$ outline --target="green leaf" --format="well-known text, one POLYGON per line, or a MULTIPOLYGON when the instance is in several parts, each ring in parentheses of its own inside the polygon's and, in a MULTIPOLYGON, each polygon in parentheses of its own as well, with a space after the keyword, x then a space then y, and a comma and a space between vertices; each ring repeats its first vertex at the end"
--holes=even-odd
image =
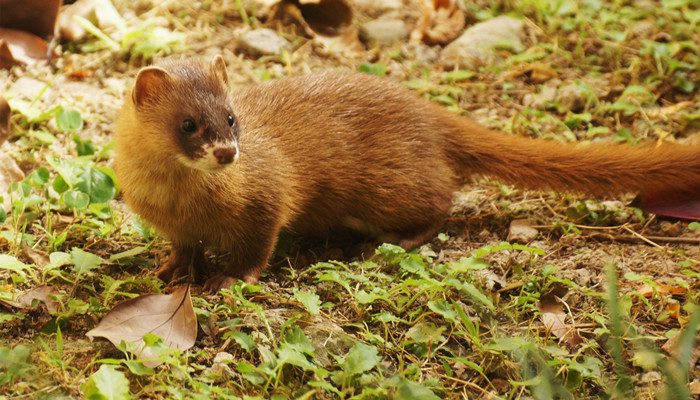
POLYGON ((56 114, 56 119, 57 125, 60 130, 64 132, 74 132, 80 130, 83 126, 83 122, 82 118, 80 114, 77 110, 71 109, 65 109, 61 107, 56 114))
POLYGON ((397 392, 393 398, 395 400, 440 400, 440 398, 436 395, 429 389, 423 386, 418 383, 409 381, 404 379, 397 387, 397 392))
POLYGON ((359 72, 371 74, 377 76, 382 76, 386 75, 387 69, 385 65, 379 64, 374 64, 363 62, 358 69, 359 72))
POLYGON ((284 341, 279 348, 278 353, 278 366, 282 366, 284 364, 289 364, 294 365, 303 369, 307 371, 314 371, 318 369, 317 367, 306 358, 305 354, 295 347, 284 341))
POLYGON ((125 400, 131 398, 129 391, 129 382, 125 375, 114 366, 102 364, 98 371, 91 375, 83 387, 85 398, 91 400, 125 400))
POLYGON ((14 257, 4 254, 0 254, 0 270, 7 270, 11 271, 24 278, 26 275, 25 271, 29 271, 29 266, 21 262, 14 257))
POLYGON ((309 312, 310 314, 315 315, 319 314, 321 302, 319 297, 317 294, 307 291, 301 291, 294 287, 294 296, 296 300, 303 304, 309 312))
POLYGON ((694 222, 689 223, 688 228, 693 230, 700 229, 700 222, 696 221, 692 221, 694 222))
POLYGON ((88 195, 91 203, 105 203, 116 197, 117 191, 113 179, 98 168, 90 168, 83 173, 80 177, 83 180, 79 182, 74 186, 84 193, 88 195))
POLYGON ((146 375, 155 375, 155 370, 151 368, 145 366, 141 360, 132 359, 134 360, 127 360, 123 362, 127 367, 131 373, 141 376, 146 375))
POLYGON ((80 191, 76 190, 68 190, 62 193, 61 198, 64 204, 70 208, 80 210, 86 209, 90 202, 90 197, 86 194, 80 191))
POLYGON ((111 261, 117 261, 126 258, 130 258, 143 253, 147 251, 147 248, 142 246, 138 246, 128 250, 122 252, 114 254, 108 259, 111 261))
POLYGON ((435 301, 429 301, 428 306, 432 311, 437 313, 443 316, 447 321, 451 323, 455 323, 458 319, 457 313, 452 309, 452 305, 444 299, 439 299, 435 301))
POLYGON ((370 370, 376 366, 381 361, 381 357, 378 354, 376 347, 364 344, 365 343, 358 343, 351 348, 345 358, 344 368, 348 378, 370 370))
POLYGON ((91 140, 82 140, 79 136, 75 135, 72 140, 76 143, 76 151, 79 156, 94 155, 96 150, 95 145, 91 140))
POLYGON ((422 322, 410 328, 406 334, 406 336, 412 339, 417 342, 424 343, 439 343, 444 341, 446 339, 442 336, 442 332, 446 330, 445 326, 438 327, 431 322, 422 322))
POLYGON ((86 252, 81 249, 77 248, 73 248, 71 252, 71 257, 74 264, 74 269, 78 274, 82 274, 93 270, 99 267, 102 262, 101 258, 93 254, 86 252))
POLYGON ((297 325, 294 328, 287 331, 285 336, 285 340, 289 345, 302 352, 311 356, 313 356, 315 351, 314 347, 312 343, 305 335, 301 329, 297 325))
POLYGON ((246 333, 241 331, 236 331, 227 336, 232 337, 236 342, 242 348, 247 352, 251 352, 255 347, 256 344, 252 337, 246 333))
POLYGON ((485 349, 491 351, 497 351, 502 352, 507 351, 511 351, 522 348, 529 343, 521 337, 509 337, 507 338, 498 338, 492 339, 489 343, 484 346, 485 349))
POLYGON ((460 82, 471 78, 475 76, 476 72, 468 70, 455 70, 457 71, 446 72, 442 77, 442 81, 448 83, 460 82))

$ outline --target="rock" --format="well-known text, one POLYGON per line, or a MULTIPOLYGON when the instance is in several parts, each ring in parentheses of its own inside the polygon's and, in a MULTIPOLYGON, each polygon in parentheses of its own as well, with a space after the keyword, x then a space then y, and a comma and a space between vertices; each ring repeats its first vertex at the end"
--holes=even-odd
POLYGON ((540 93, 534 93, 528 94, 523 97, 523 105, 535 109, 545 109, 547 103, 552 102, 556 99, 557 89, 553 87, 544 87, 540 93))
POLYGON ((525 48, 522 43, 524 22, 520 20, 505 16, 500 16, 477 24, 469 28, 457 39, 445 47, 441 56, 441 60, 447 69, 455 67, 474 70, 481 66, 494 64, 499 62, 493 49, 498 43, 510 42, 517 51, 521 51, 525 48))
POLYGON ((397 11, 404 7, 404 4, 402 0, 354 0, 352 4, 357 13, 366 15, 375 18, 388 12, 397 11))
POLYGON ((511 222, 509 229, 509 233, 507 239, 508 242, 515 242, 523 244, 527 244, 536 238, 538 234, 538 230, 531 226, 531 221, 526 219, 519 219, 511 222))
POLYGON ((556 97, 559 104, 574 112, 578 112, 584 109, 587 100, 583 89, 579 86, 573 83, 560 87, 557 91, 556 97))
POLYGON ((411 60, 415 63, 417 67, 424 67, 433 64, 438 59, 439 55, 438 51, 434 48, 421 43, 410 42, 405 44, 401 47, 401 51, 406 59, 411 60))
POLYGON ((247 32, 240 37, 238 44, 238 48, 253 56, 278 55, 284 50, 289 49, 291 45, 287 40, 277 35, 275 31, 263 28, 247 32))
POLYGON ((236 374, 229 365, 229 364, 224 361, 233 361, 234 357, 229 353, 225 352, 221 352, 216 355, 214 359, 211 367, 205 369, 202 374, 206 376, 207 375, 212 375, 213 381, 216 383, 223 383, 235 378, 236 374))
POLYGON ((409 33, 405 23, 401 20, 397 19, 387 19, 381 18, 379 19, 373 20, 362 25, 359 32, 361 39, 366 42, 374 42, 382 44, 390 44, 396 41, 405 41, 408 37, 409 33))

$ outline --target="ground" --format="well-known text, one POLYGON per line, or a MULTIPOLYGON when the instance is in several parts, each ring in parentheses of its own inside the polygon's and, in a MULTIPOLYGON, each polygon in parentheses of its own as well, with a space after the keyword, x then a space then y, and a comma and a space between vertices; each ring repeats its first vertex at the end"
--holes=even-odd
MULTIPOLYGON (((152 370, 101 338, 91 342, 85 336, 118 302, 147 293, 171 293, 178 284, 166 285, 153 275, 169 251, 169 243, 127 210, 112 174, 114 118, 139 68, 165 56, 224 56, 234 88, 314 71, 341 69, 377 74, 494 129, 545 140, 699 143, 700 8, 690 1, 604 2, 477 1, 464 4, 467 27, 504 13, 526 22, 522 48, 506 42, 494 49, 497 59, 472 71, 446 67, 437 56, 442 47, 412 44, 405 38, 390 44, 365 43, 356 54, 328 50, 289 17, 267 18, 241 10, 241 2, 168 3, 155 7, 147 1, 116 3, 131 32, 142 36, 135 42, 117 41, 113 47, 93 37, 77 43, 61 41, 62 57, 52 66, 32 66, 0 71, 0 90, 13 106, 12 135, 3 147, 28 177, 12 190, 0 239, 0 300, 13 300, 44 284, 52 289, 53 305, 0 304, 0 398, 73 398, 100 394, 106 398, 461 398, 662 398, 670 393, 685 399, 700 394, 695 338, 700 312, 693 313, 699 285, 700 225, 658 217, 629 206, 636 193, 595 200, 572 193, 528 192, 479 177, 455 195, 453 214, 438 237, 408 254, 396 247, 353 240, 326 241, 285 235, 259 285, 240 285, 217 295, 192 286, 192 301, 199 326, 194 347, 184 352, 153 349, 162 365, 152 370), (290 44, 280 55, 257 56, 241 51, 237 43, 243 33, 262 27, 272 28, 290 44), (519 220, 526 220, 524 233, 510 232, 519 220)), ((418 2, 409 2, 389 15, 413 28, 423 9, 418 2)), ((384 13, 360 1, 353 21, 358 27, 384 13)), ((215 266, 225 260, 226 254, 211 253, 215 266)))

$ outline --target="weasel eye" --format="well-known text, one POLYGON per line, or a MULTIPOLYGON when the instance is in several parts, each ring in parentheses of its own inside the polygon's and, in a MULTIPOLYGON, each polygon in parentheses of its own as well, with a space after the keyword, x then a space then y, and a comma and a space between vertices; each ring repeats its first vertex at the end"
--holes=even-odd
POLYGON ((185 120, 184 120, 181 126, 181 128, 182 132, 190 134, 195 132, 197 130, 197 126, 195 122, 191 119, 187 119, 185 120))
POLYGON ((233 127, 235 121, 232 115, 229 114, 227 118, 228 123, 230 127, 233 127))

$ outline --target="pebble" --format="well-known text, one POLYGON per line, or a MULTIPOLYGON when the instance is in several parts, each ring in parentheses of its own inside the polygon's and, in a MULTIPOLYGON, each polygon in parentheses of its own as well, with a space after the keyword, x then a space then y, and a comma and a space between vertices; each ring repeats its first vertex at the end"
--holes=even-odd
POLYGON ((390 44, 397 41, 405 41, 408 37, 409 32, 404 21, 397 19, 390 19, 380 18, 366 23, 361 26, 359 31, 360 37, 363 41, 371 43, 390 44))
POLYGON ((479 66, 493 65, 499 62, 497 56, 493 50, 494 46, 505 41, 512 43, 513 48, 521 52, 524 48, 522 41, 524 34, 523 29, 524 25, 523 21, 508 16, 501 16, 476 24, 465 31, 461 36, 445 47, 441 55, 441 61, 447 69, 456 67, 475 71, 479 66))
POLYGON ((538 235, 537 229, 533 228, 530 220, 526 219, 518 219, 511 222, 507 239, 508 242, 514 242, 522 244, 526 244, 530 242, 535 239, 538 235))
POLYGON ((282 50, 290 49, 290 43, 285 39, 281 37, 273 30, 264 28, 262 29, 258 29, 247 32, 240 37, 238 44, 238 48, 253 56, 275 55, 279 55, 282 50))

